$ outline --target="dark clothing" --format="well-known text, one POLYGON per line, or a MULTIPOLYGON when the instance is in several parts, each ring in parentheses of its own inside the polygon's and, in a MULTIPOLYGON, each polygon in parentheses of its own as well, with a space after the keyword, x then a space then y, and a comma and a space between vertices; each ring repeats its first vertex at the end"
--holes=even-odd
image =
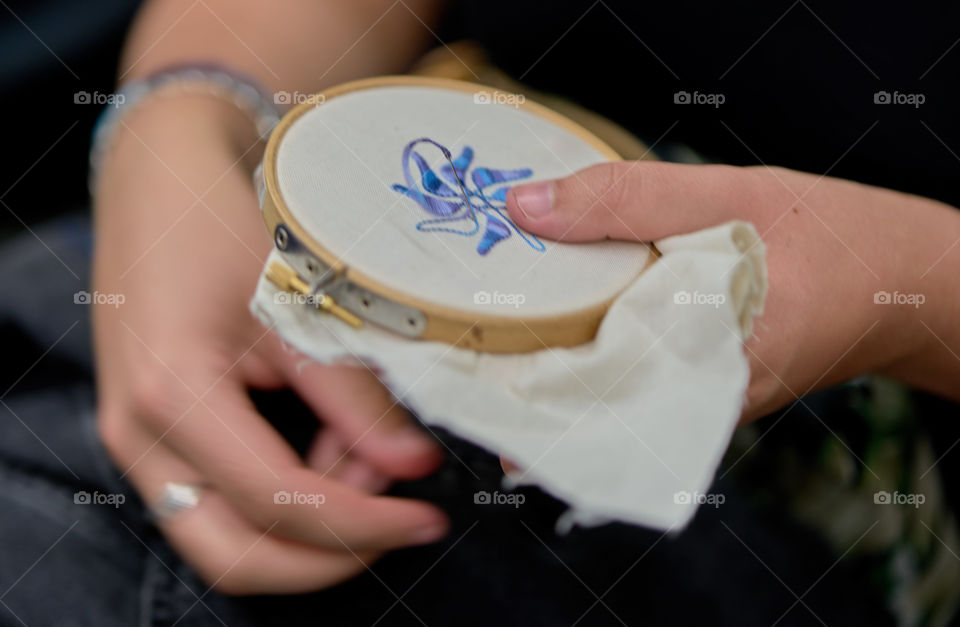
POLYGON ((640 2, 627 0, 528 2, 505 0, 457 1, 451 17, 451 35, 475 38, 491 53, 494 64, 534 87, 563 94, 629 128, 650 143, 660 140, 686 143, 716 161, 738 164, 769 164, 850 179, 919 194, 960 206, 960 9, 959 3, 928 0, 910 3, 813 0, 710 2, 691 0, 640 2), (677 92, 724 95, 721 106, 675 103, 677 92), (912 107, 910 95, 923 95, 924 103, 912 107), (885 104, 881 91, 903 104, 885 104))

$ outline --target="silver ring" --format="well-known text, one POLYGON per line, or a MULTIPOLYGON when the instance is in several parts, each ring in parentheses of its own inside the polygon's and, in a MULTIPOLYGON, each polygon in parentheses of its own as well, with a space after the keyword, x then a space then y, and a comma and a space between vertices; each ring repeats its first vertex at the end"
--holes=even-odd
POLYGON ((162 495, 155 505, 150 508, 151 517, 155 521, 164 521, 181 512, 192 509, 198 505, 203 487, 184 483, 170 482, 165 482, 162 495))

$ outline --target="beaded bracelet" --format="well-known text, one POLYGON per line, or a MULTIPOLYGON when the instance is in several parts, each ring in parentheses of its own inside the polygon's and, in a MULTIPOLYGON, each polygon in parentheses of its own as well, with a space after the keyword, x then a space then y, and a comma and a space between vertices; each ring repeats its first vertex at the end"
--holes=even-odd
POLYGON ((92 195, 113 132, 128 112, 151 96, 165 89, 174 88, 186 92, 211 95, 226 100, 248 115, 255 126, 259 137, 265 140, 279 120, 280 114, 272 96, 256 82, 231 70, 212 64, 185 64, 166 68, 142 79, 131 81, 116 92, 113 104, 107 105, 94 126, 90 153, 88 186, 92 195))

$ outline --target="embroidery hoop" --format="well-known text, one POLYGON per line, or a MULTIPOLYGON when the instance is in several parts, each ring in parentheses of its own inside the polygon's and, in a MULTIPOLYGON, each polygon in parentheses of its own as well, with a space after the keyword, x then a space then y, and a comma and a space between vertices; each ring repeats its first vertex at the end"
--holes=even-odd
MULTIPOLYGON (((260 200, 263 220, 287 268, 275 263, 266 269, 267 278, 283 289, 312 297, 311 304, 356 327, 370 323, 412 339, 442 342, 478 351, 497 353, 524 353, 550 347, 579 345, 591 341, 610 304, 629 282, 599 302, 591 303, 581 309, 551 315, 521 316, 483 313, 465 308, 458 308, 407 293, 372 277, 355 263, 350 265, 321 242, 322 235, 310 232, 294 214, 283 195, 278 170, 278 156, 289 131, 298 120, 336 98, 364 90, 387 87, 421 87, 465 92, 474 95, 484 92, 503 93, 477 84, 448 79, 406 76, 360 79, 331 88, 292 109, 279 123, 269 139, 262 166, 260 200)), ((620 160, 620 156, 602 140, 562 115, 530 101, 521 100, 517 107, 550 123, 581 140, 610 161, 620 160)), ((631 281, 659 256, 651 245, 636 244, 638 255, 644 255, 631 281)))

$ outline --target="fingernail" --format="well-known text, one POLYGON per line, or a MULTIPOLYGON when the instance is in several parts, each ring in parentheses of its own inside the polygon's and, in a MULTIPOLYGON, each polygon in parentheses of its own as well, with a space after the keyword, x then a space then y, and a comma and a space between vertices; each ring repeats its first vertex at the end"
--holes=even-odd
POLYGON ((440 524, 416 530, 412 535, 411 540, 417 544, 427 544, 436 542, 440 540, 448 534, 449 528, 447 524, 440 524))
POLYGON ((527 218, 540 218, 546 215, 553 209, 554 199, 554 182, 551 180, 525 185, 516 189, 516 201, 519 209, 527 218))

